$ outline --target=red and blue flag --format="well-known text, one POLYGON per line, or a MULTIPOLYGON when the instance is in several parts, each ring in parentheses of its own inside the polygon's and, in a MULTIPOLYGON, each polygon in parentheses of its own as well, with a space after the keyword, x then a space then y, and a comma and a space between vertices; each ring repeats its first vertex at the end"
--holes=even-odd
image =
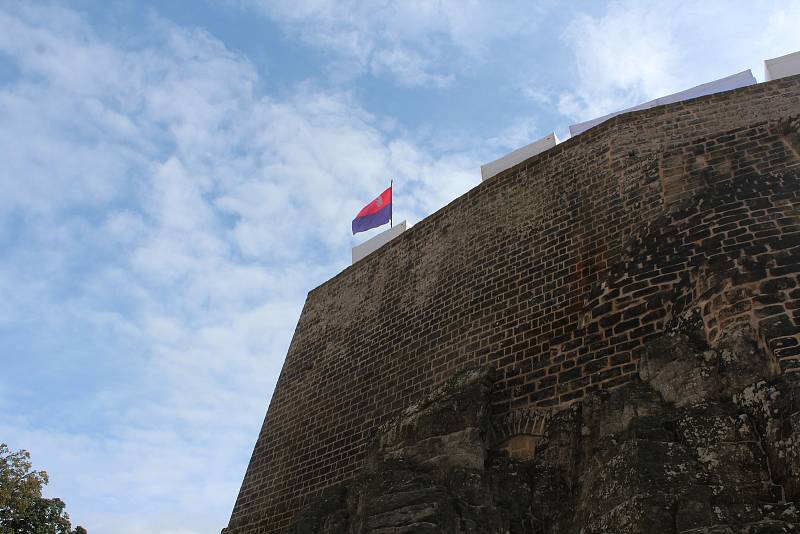
POLYGON ((384 192, 363 208, 352 222, 352 230, 353 234, 374 228, 390 222, 392 215, 392 185, 384 192))

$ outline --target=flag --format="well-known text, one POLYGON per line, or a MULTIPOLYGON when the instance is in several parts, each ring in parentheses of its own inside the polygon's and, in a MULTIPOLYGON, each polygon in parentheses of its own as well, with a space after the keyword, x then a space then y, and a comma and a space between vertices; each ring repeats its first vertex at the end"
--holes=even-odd
POLYGON ((392 215, 392 185, 384 192, 363 208, 352 222, 352 230, 353 234, 371 229, 390 222, 392 215))

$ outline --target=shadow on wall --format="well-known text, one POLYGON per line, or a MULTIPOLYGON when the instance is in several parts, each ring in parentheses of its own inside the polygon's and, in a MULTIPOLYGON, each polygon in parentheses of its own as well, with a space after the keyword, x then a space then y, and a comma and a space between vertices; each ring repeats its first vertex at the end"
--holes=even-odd
MULTIPOLYGON (((649 340, 686 319, 695 310, 699 311, 707 342, 714 343, 727 325, 743 321, 751 325, 762 346, 780 369, 800 378, 800 336, 800 222, 798 185, 800 172, 790 171, 782 174, 750 175, 711 185, 690 199, 676 203, 668 213, 655 220, 628 244, 622 261, 611 269, 607 280, 593 286, 593 297, 582 317, 582 327, 588 335, 611 339, 630 330, 631 336, 649 340)), ((628 360, 624 350, 615 354, 617 361, 628 360)), ((643 348, 637 347, 635 356, 639 356, 643 348)))

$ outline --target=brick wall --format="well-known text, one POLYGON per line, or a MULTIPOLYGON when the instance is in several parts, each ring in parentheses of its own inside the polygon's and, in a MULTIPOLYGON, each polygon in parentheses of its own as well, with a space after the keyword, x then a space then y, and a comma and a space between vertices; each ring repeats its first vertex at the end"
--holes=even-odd
POLYGON ((520 408, 565 405, 596 389, 616 387, 633 378, 642 344, 691 307, 698 307, 711 340, 729 321, 751 321, 779 370, 800 374, 800 76, 619 116, 479 185, 366 259, 350 267, 309 294, 234 509, 228 533, 282 533, 307 496, 355 476, 376 427, 419 396, 463 367, 491 363, 499 370, 493 408, 498 417, 520 408))

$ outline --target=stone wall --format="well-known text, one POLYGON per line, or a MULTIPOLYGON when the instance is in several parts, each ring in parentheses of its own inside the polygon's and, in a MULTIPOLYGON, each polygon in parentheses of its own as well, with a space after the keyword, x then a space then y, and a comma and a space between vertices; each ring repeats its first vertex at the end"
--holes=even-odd
POLYGON ((708 345, 694 328, 702 325, 697 317, 646 344, 639 377, 612 391, 598 391, 547 418, 535 417, 536 425, 520 425, 528 411, 515 418, 510 440, 533 437, 533 449, 495 447, 491 438, 510 422, 508 417, 491 417, 489 407, 494 368, 465 370, 405 410, 394 420, 378 430, 365 466, 353 482, 325 489, 322 496, 310 499, 289 529, 289 534, 754 534, 800 533, 800 387, 775 374, 748 321, 742 320, 727 325, 716 341, 708 345))
POLYGON ((728 324, 748 322, 776 371, 800 378, 800 81, 799 76, 675 104, 622 115, 486 181, 420 223, 387 246, 312 291, 308 296, 230 521, 228 533, 283 533, 306 501, 324 489, 353 479, 365 462, 368 444, 379 426, 464 368, 489 365, 497 371, 490 403, 493 416, 502 417, 520 410, 562 408, 599 390, 613 390, 634 379, 645 344, 686 319, 685 310, 696 309, 708 340, 713 342, 728 324))

